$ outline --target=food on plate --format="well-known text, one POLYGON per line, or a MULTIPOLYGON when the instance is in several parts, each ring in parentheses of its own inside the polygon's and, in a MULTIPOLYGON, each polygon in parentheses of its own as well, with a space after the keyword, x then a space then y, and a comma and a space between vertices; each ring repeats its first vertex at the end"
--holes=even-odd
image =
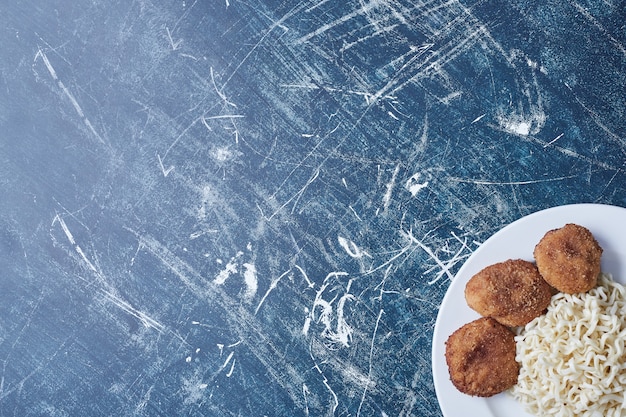
POLYGON ((524 325, 544 312, 550 302, 553 290, 543 278, 534 264, 525 260, 517 259, 497 263, 486 267, 473 276, 465 286, 465 296, 468 306, 485 317, 492 317, 503 325, 511 327, 524 325))
POLYGON ((548 231, 535 246, 533 254, 537 264, 521 259, 512 259, 486 266, 466 283, 465 296, 468 306, 483 316, 459 328, 446 340, 445 355, 451 381, 459 391, 474 396, 488 397, 507 390, 530 412, 537 415, 580 416, 621 416, 626 407, 626 289, 601 272, 600 263, 603 250, 589 230, 577 224, 569 223, 561 228, 548 231), (510 327, 516 328, 517 336, 513 333, 510 327))
POLYGON ((521 366, 518 382, 509 392, 531 413, 538 416, 575 416, 580 417, 603 416, 623 416, 626 396, 626 315, 626 288, 613 281, 610 275, 601 274, 596 287, 585 293, 570 294, 562 293, 554 295, 546 314, 535 319, 525 326, 515 338, 517 347, 517 360, 521 366))
POLYGON ((534 256, 539 272, 548 283, 559 291, 571 294, 585 292, 595 287, 600 273, 600 259, 603 251, 591 232, 585 227, 570 223, 561 228, 548 231, 535 247, 534 256))
POLYGON ((445 356, 452 382, 459 391, 472 396, 489 397, 509 389, 517 382, 519 371, 519 366, 515 358, 516 354, 515 335, 509 329, 492 318, 483 317, 466 324, 450 335, 446 342, 445 356))

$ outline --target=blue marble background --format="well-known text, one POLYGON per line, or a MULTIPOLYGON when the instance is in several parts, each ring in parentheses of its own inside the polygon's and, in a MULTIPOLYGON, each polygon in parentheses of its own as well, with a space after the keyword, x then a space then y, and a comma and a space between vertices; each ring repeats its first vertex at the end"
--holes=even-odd
POLYGON ((484 240, 508 223, 540 209, 568 203, 595 202, 626 206, 626 3, 622 1, 407 1, 403 0, 299 1, 45 1, 25 0, 0 7, 0 416, 440 416, 431 370, 431 340, 438 307, 455 272, 484 240))

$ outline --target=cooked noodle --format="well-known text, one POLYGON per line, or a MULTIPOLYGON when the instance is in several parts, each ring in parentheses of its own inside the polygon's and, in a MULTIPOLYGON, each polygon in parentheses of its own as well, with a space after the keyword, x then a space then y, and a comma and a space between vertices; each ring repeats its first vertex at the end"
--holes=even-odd
POLYGON ((613 280, 609 274, 601 274, 597 287, 584 294, 557 294, 553 297, 546 313, 527 324, 516 337, 517 347, 517 360, 521 366, 518 382, 510 391, 529 413, 539 416, 560 416, 592 417, 626 416, 626 288, 613 280))

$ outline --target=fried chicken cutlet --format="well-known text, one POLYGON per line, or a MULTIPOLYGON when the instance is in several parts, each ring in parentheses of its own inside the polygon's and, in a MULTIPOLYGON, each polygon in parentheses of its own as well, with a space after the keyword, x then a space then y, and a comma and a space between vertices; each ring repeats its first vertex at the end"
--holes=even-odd
POLYGON ((450 335, 446 342, 445 356, 449 371, 451 381, 458 390, 471 396, 489 397, 504 391, 518 382, 519 366, 515 359, 516 351, 516 346, 513 333, 506 327, 499 323, 495 319, 483 317, 466 324, 450 335))
POLYGON ((545 280, 553 287, 562 292, 571 294, 585 292, 595 287, 601 270, 600 260, 603 251, 591 232, 585 227, 570 223, 561 228, 548 231, 534 248, 534 255, 538 269, 545 280))
POLYGON ((468 306, 483 316, 493 318, 502 324, 509 327, 522 326, 526 324, 543 313, 549 304, 552 296, 552 290, 533 263, 519 259, 493 264, 482 269, 469 280, 465 288, 465 296, 468 306))

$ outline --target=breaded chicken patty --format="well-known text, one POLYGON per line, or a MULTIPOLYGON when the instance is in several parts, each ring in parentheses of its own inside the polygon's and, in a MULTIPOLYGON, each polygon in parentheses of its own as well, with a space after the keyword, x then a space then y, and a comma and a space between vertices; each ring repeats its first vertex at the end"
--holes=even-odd
POLYGON ((506 327, 499 323, 495 319, 483 317, 466 324, 450 335, 446 342, 445 356, 449 371, 451 381, 458 390, 466 394, 474 396, 487 397, 497 394, 511 387, 518 382, 519 366, 515 359, 516 351, 516 346, 513 333, 506 327))
POLYGON ((561 228, 548 231, 535 247, 534 255, 539 272, 548 283, 559 291, 571 294, 585 292, 595 287, 601 270, 600 261, 603 250, 589 230, 579 225, 570 223, 561 228))
POLYGON ((523 326, 544 312, 551 300, 552 290, 533 263, 519 259, 493 264, 481 270, 468 281, 465 288, 465 296, 468 306, 485 317, 491 317, 507 327, 523 326))

